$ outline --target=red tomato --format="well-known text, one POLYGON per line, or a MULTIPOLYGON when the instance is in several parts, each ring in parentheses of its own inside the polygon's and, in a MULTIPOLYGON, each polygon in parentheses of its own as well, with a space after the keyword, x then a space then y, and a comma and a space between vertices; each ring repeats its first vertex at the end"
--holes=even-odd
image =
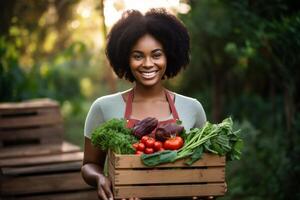
POLYGON ((166 149, 163 148, 161 148, 157 151, 164 151, 166 149))
POLYGON ((144 151, 145 147, 145 144, 143 143, 139 143, 137 147, 137 150, 142 151, 144 151))
POLYGON ((180 144, 180 148, 183 146, 184 142, 184 141, 180 136, 176 136, 176 138, 174 138, 178 140, 180 144))
POLYGON ((147 148, 149 147, 145 148, 144 153, 149 154, 150 154, 154 153, 154 149, 152 148, 147 148))
POLYGON ((183 145, 183 139, 181 137, 177 136, 173 138, 171 138, 169 139, 164 142, 164 149, 171 150, 176 150, 182 147, 183 145))
POLYGON ((142 137, 140 141, 145 144, 146 142, 150 137, 145 135, 145 136, 142 137))
POLYGON ((137 150, 135 153, 136 155, 140 155, 143 154, 143 151, 141 151, 137 150))
POLYGON ((159 141, 155 141, 154 144, 154 146, 153 147, 155 151, 159 151, 163 146, 163 143, 159 141))
POLYGON ((136 143, 132 144, 132 147, 135 149, 137 149, 139 143, 136 143))
POLYGON ((154 139, 150 137, 149 137, 147 141, 145 142, 145 146, 149 148, 153 148, 155 141, 155 139, 154 139))

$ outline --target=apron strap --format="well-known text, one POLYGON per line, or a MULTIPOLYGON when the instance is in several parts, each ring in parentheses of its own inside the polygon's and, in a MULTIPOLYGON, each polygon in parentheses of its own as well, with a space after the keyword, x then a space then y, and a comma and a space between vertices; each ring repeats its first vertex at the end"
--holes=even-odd
POLYGON ((129 92, 128 97, 126 102, 125 113, 124 118, 128 120, 129 120, 132 112, 132 104, 134 92, 134 91, 133 87, 129 92))
POLYGON ((167 98, 171 111, 172 114, 174 119, 179 120, 179 116, 175 107, 175 105, 168 91, 166 90, 165 89, 165 93, 167 97, 167 98))

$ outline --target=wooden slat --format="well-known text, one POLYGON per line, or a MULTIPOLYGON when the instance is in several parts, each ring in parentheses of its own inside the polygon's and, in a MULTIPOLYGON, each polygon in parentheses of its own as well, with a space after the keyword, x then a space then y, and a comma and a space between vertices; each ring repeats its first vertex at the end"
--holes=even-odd
MULTIPOLYGON (((141 160, 140 156, 136 155, 118 155, 112 152, 108 152, 112 155, 110 155, 111 161, 116 169, 133 168, 151 168, 144 165, 141 161, 141 160)), ((225 166, 225 156, 221 157, 217 155, 211 154, 204 154, 201 159, 195 162, 192 166, 195 167, 216 166, 225 166)), ((156 168, 181 167, 179 168, 189 167, 183 162, 187 161, 183 159, 177 161, 173 163, 162 164, 158 166, 154 167, 156 168)))
POLYGON ((9 129, 5 130, 6 129, 0 129, 0 141, 7 140, 5 141, 12 140, 17 140, 28 139, 41 138, 45 137, 46 138, 55 138, 62 139, 64 130, 62 124, 56 124, 52 126, 47 126, 37 127, 33 128, 33 127, 13 129, 9 129))
POLYGON ((44 99, 33 99, 28 101, 18 102, 1 103, 0 106, 0 113, 11 113, 20 112, 20 110, 24 110, 42 108, 48 108, 59 107, 58 102, 47 98, 42 98, 44 99))
POLYGON ((36 165, 40 165, 50 163, 59 163, 63 162, 80 161, 83 159, 83 152, 73 152, 75 153, 70 153, 56 154, 44 156, 45 155, 39 156, 29 157, 11 158, 0 159, 0 167, 6 167, 21 166, 36 165))
POLYGON ((31 175, 38 174, 57 173, 63 172, 80 171, 82 164, 82 162, 80 161, 76 161, 74 162, 62 163, 50 164, 34 166, 20 167, 6 167, 2 168, 3 175, 10 176, 22 175, 26 175, 30 174, 31 175))
POLYGON ((0 159, 7 158, 12 158, 32 156, 50 155, 55 154, 65 153, 76 152, 80 151, 80 147, 67 142, 63 142, 62 144, 56 144, 38 145, 26 146, 14 147, 0 148, 0 159))
POLYGON ((130 184, 134 185, 139 184, 156 184, 179 183, 191 183, 220 182, 224 182, 225 176, 224 167, 211 167, 207 169, 168 169, 164 170, 160 169, 140 170, 116 170, 114 174, 115 185, 126 185, 130 184))
POLYGON ((76 191, 60 193, 51 194, 39 195, 29 196, 25 197, 23 196, 13 198, 16 200, 21 200, 19 199, 26 200, 98 200, 97 194, 95 190, 87 190, 85 191, 76 191))
POLYGON ((0 120, 0 128, 10 128, 34 126, 39 126, 55 124, 59 124, 63 122, 62 117, 58 108, 46 108, 44 109, 40 109, 37 114, 30 115, 26 116, 10 117, 1 117, 0 120))
POLYGON ((224 195, 225 191, 225 184, 223 183, 212 183, 210 184, 185 185, 172 185, 150 186, 119 186, 115 187, 114 196, 116 198, 122 198, 137 197, 141 198, 160 197, 182 197, 205 196, 220 196, 224 195))
POLYGON ((115 185, 115 170, 111 162, 108 160, 108 175, 112 183, 113 188, 115 185))
POLYGON ((12 178, 7 180, 3 180, 1 186, 1 194, 6 195, 31 194, 38 193, 55 192, 72 191, 90 189, 91 187, 86 184, 83 180, 81 176, 80 172, 74 172, 70 173, 67 173, 47 175, 32 176, 12 178))

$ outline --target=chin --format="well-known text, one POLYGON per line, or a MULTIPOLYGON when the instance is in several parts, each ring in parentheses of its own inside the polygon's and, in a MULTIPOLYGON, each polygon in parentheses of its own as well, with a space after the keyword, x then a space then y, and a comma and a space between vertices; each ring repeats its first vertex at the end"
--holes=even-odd
POLYGON ((146 87, 151 87, 156 85, 160 83, 160 80, 155 80, 157 79, 153 80, 148 80, 138 81, 138 84, 142 85, 146 87))

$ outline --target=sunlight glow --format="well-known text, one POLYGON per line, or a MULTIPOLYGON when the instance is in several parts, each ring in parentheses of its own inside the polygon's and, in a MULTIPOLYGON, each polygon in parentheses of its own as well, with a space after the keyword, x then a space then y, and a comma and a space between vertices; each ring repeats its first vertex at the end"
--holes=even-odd
POLYGON ((73 20, 71 23, 71 27, 74 29, 78 28, 80 24, 81 23, 77 20, 73 20))
POLYGON ((88 1, 86 2, 84 2, 80 4, 79 5, 77 9, 77 13, 81 15, 84 18, 89 18, 91 15, 92 11, 92 7, 90 6, 90 2, 88 1))
POLYGON ((108 0, 110 1, 105 1, 104 9, 105 15, 106 17, 105 22, 108 27, 111 27, 121 16, 124 10, 133 9, 139 10, 143 13, 144 13, 151 8, 161 8, 161 7, 165 8, 169 11, 174 14, 178 13, 185 13, 189 12, 190 8, 189 4, 184 3, 179 0, 108 0))

